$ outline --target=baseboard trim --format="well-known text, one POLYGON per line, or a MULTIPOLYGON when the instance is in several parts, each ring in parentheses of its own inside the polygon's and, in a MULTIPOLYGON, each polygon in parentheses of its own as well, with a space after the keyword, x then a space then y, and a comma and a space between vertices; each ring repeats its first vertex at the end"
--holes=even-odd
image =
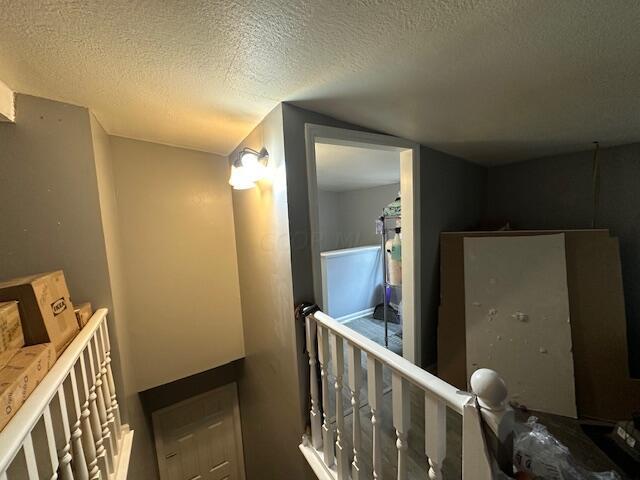
POLYGON ((322 458, 322 453, 318 451, 309 444, 309 439, 303 437, 303 442, 298 446, 313 471, 319 480, 337 480, 337 473, 335 468, 327 467, 322 458))
POLYGON ((367 309, 359 311, 346 315, 336 318, 335 320, 341 323, 343 323, 360 318, 372 315, 376 307, 372 307, 367 309))

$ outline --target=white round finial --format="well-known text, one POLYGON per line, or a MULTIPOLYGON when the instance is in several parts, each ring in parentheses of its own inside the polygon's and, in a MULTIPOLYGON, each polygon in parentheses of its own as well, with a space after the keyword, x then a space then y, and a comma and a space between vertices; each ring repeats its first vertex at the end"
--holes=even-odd
POLYGON ((490 369, 482 368, 475 371, 472 375, 470 381, 471 389, 478 397, 479 403, 484 407, 493 410, 504 408, 508 393, 506 385, 502 378, 494 371, 490 369))

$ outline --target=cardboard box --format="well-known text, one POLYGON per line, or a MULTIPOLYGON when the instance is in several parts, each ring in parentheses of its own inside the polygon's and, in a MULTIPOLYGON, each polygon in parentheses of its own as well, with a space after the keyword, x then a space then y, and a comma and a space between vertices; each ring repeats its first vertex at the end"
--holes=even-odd
POLYGON ((0 370, 0 431, 4 428, 45 376, 55 362, 55 351, 51 343, 23 347, 11 360, 7 366, 0 370))
POLYGON ((80 329, 86 325, 93 314, 92 307, 90 303, 83 303, 76 307, 74 311, 80 329))
POLYGON ((0 283, 0 301, 17 300, 26 345, 32 345, 51 342, 58 357, 78 333, 79 329, 62 270, 49 273, 20 278, 0 283))
POLYGON ((25 343, 18 308, 17 302, 8 302, 0 303, 0 369, 6 366, 9 361, 25 343))

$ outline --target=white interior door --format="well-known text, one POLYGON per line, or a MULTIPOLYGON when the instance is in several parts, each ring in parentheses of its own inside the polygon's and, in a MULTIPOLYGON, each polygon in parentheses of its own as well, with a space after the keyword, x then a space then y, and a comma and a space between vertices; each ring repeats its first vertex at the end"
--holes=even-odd
POLYGON ((240 480, 245 478, 236 385, 233 383, 153 413, 154 433, 161 480, 240 480))

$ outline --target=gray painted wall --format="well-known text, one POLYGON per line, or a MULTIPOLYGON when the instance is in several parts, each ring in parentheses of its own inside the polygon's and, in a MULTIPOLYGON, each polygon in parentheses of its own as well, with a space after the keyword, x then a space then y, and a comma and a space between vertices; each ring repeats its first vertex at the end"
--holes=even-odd
POLYGON ((421 161, 420 177, 422 238, 421 243, 423 318, 423 365, 430 366, 436 362, 438 308, 440 303, 440 277, 439 236, 442 231, 458 231, 476 227, 480 222, 485 210, 487 169, 483 167, 438 151, 422 146, 420 151, 421 161))
MULTIPOLYGON (((287 190, 289 218, 289 227, 291 240, 292 269, 294 293, 294 302, 297 304, 303 301, 309 301, 314 298, 311 247, 306 155, 305 136, 305 124, 316 124, 365 131, 369 130, 327 116, 300 108, 283 102, 282 106, 286 162, 287 190)), ((298 334, 301 343, 303 337, 303 333, 300 327, 298 334)))
MULTIPOLYGON (((592 163, 593 151, 576 153, 527 161, 489 169, 488 181, 488 217, 497 220, 509 220, 514 228, 537 229, 591 228, 593 215, 592 163)), ((631 371, 633 376, 640 377, 640 282, 640 143, 600 150, 601 191, 596 226, 610 229, 612 234, 619 238, 625 296, 631 371)))
POLYGON ((318 220, 320 232, 318 241, 321 251, 335 250, 341 248, 339 239, 341 230, 340 211, 338 202, 340 193, 321 190, 318 190, 318 220))
POLYGON ((307 364, 302 355, 300 332, 294 318, 294 290, 289 231, 289 204, 291 200, 288 190, 288 155, 285 160, 282 107, 278 105, 231 154, 232 159, 243 146, 259 150, 265 146, 269 153, 270 179, 260 182, 257 188, 233 192, 234 220, 246 359, 239 385, 245 460, 248 480, 289 478, 312 479, 313 475, 297 447, 301 439, 307 417, 306 394, 308 376, 302 376, 301 365, 307 364))
POLYGON ((130 422, 137 431, 129 478, 155 478, 155 458, 149 432, 141 415, 137 395, 128 388, 126 367, 126 326, 122 310, 117 307, 116 283, 121 291, 120 276, 114 269, 118 266, 109 262, 109 250, 115 247, 114 242, 117 236, 111 229, 115 199, 110 178, 109 138, 86 108, 25 95, 16 95, 16 124, 0 123, 0 217, 2 221, 0 240, 0 277, 7 278, 57 269, 64 270, 73 302, 90 301, 94 307, 108 307, 110 312, 109 318, 114 372, 123 422, 130 422))
POLYGON ((129 322, 131 318, 126 307, 126 301, 128 290, 123 269, 118 211, 114 178, 111 139, 95 117, 91 114, 91 127, 102 223, 112 299, 112 308, 110 316, 110 337, 118 347, 118 363, 114 363, 117 385, 119 407, 130 425, 135 431, 135 440, 133 444, 132 457, 136 459, 130 465, 128 475, 130 479, 145 479, 158 478, 157 464, 151 427, 151 422, 146 421, 134 380, 134 364, 131 358, 132 346, 129 333, 129 322))
POLYGON ((376 219, 381 215, 382 209, 396 198, 400 188, 400 183, 369 188, 339 192, 318 191, 320 236, 319 243, 322 251, 380 244, 381 238, 376 232, 376 219))
POLYGON ((63 268, 73 302, 91 301, 93 305, 111 307, 112 303, 106 254, 101 218, 89 112, 84 108, 25 95, 16 95, 16 124, 0 123, 0 216, 2 223, 2 233, 0 237, 0 275, 2 279, 63 268))
POLYGON ((117 199, 123 274, 127 281, 127 309, 131 360, 135 367, 135 391, 142 391, 222 365, 242 357, 244 353, 231 192, 228 182, 229 169, 226 158, 213 154, 113 136, 110 140, 113 163, 113 180, 117 199), (187 302, 158 302, 158 298, 184 298, 187 302))

